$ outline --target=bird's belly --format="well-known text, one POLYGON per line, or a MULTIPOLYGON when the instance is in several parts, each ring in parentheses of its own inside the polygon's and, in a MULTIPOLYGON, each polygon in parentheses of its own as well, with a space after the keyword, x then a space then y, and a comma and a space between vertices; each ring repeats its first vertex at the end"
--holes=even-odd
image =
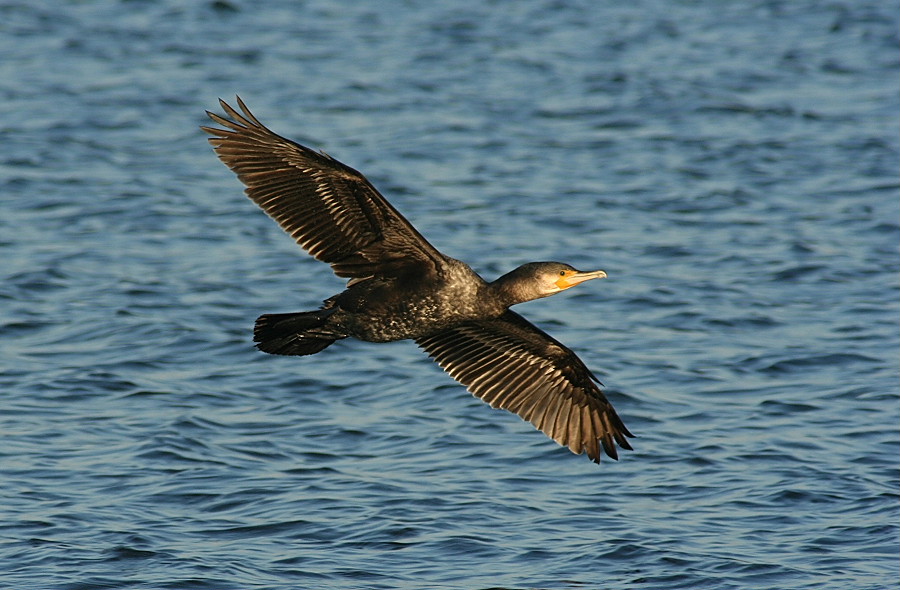
POLYGON ((449 311, 432 306, 411 304, 395 310, 391 313, 376 313, 368 314, 364 312, 356 313, 349 318, 338 318, 350 335, 361 340, 373 342, 385 342, 406 339, 415 339, 458 324, 470 318, 453 311, 449 311))
POLYGON ((340 310, 333 318, 348 335, 365 341, 382 342, 423 337, 455 326, 465 321, 497 317, 505 311, 485 291, 486 283, 467 266, 459 261, 451 261, 440 276, 429 280, 376 280, 360 282, 335 298, 334 302, 340 310))
POLYGON ((351 336, 364 341, 381 342, 420 338, 452 327, 466 321, 488 317, 498 316, 503 310, 487 310, 482 306, 474 305, 465 298, 427 297, 396 302, 389 306, 375 306, 370 309, 361 309, 351 314, 340 314, 336 319, 351 336))

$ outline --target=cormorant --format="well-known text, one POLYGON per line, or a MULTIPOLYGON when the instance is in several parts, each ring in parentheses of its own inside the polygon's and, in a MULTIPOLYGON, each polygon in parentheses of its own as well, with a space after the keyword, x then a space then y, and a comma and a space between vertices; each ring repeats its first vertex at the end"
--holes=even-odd
POLYGON ((346 290, 327 299, 317 311, 261 315, 255 324, 254 339, 260 351, 283 355, 311 355, 347 336, 372 342, 412 339, 449 374, 487 404, 516 413, 575 454, 585 453, 599 464, 602 448, 611 458, 617 458, 616 444, 631 450, 627 437, 632 436, 598 386, 599 380, 572 351, 510 309, 511 305, 555 294, 587 280, 606 277, 605 271, 583 272, 559 262, 530 262, 488 283, 464 263, 440 253, 358 172, 322 152, 316 152, 266 129, 237 96, 242 115, 220 99, 227 118, 208 111, 208 116, 225 129, 204 127, 219 158, 234 171, 246 187, 246 194, 316 259, 329 263, 337 276, 349 279, 346 290))

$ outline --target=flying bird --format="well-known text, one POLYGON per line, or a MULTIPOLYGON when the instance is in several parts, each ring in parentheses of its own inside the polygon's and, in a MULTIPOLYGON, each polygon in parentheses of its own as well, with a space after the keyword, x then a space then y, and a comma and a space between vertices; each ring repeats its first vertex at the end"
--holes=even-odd
POLYGON ((560 262, 528 262, 489 283, 463 262, 440 253, 359 172, 329 156, 279 136, 263 125, 237 96, 240 113, 220 99, 226 117, 207 111, 207 115, 223 128, 202 127, 218 155, 246 187, 246 194, 308 253, 329 265, 337 276, 349 279, 345 290, 325 300, 319 310, 261 315, 255 323, 254 340, 261 351, 278 355, 312 355, 349 336, 369 343, 412 339, 453 378, 490 406, 514 412, 575 454, 583 453, 599 464, 602 451, 617 460, 617 447, 632 449, 627 437, 632 436, 598 385, 600 381, 571 350, 509 308, 516 304, 556 294, 586 281, 607 277, 603 270, 584 272, 560 262))

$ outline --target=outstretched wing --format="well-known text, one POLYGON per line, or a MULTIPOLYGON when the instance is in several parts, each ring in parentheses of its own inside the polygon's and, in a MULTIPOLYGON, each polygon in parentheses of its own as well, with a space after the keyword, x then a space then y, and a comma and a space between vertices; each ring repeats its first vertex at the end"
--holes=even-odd
POLYGON ((399 212, 395 210, 362 174, 321 152, 317 152, 275 134, 259 122, 238 96, 237 101, 243 115, 220 99, 220 104, 229 118, 206 111, 208 116, 226 129, 201 127, 213 136, 209 140, 221 160, 234 171, 246 186, 246 194, 314 257, 330 264, 337 276, 359 278, 375 275, 392 275, 411 270, 427 274, 435 269, 442 257, 399 212))
POLYGON ((597 385, 597 379, 573 352, 516 313, 508 310, 498 319, 468 322, 425 338, 418 339, 417 343, 446 371, 476 396, 496 408, 501 408, 515 413, 576 454, 584 452, 595 462, 600 462, 600 446, 611 458, 618 459, 616 444, 625 449, 632 449, 626 437, 632 436, 597 385))

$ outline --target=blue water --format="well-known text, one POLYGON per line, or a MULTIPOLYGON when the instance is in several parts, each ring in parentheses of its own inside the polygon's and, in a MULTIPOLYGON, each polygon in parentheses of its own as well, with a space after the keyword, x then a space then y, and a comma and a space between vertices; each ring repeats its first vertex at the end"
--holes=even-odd
POLYGON ((0 5, 0 540, 0 587, 15 589, 622 589, 895 589, 900 569, 900 386, 898 5, 884 1, 608 2, 525 0, 516 2, 382 1, 377 3, 214 0, 7 1, 0 5), (525 261, 556 259, 609 272, 609 278, 518 309, 572 348, 599 374, 634 438, 635 451, 598 466, 558 446, 513 415, 492 410, 449 379, 409 341, 382 345, 343 341, 312 358, 277 358, 254 351, 250 329, 257 314, 313 308, 344 284, 304 253, 249 201, 198 130, 206 110, 237 93, 276 131, 311 144, 362 170, 435 245, 492 278, 525 261))

